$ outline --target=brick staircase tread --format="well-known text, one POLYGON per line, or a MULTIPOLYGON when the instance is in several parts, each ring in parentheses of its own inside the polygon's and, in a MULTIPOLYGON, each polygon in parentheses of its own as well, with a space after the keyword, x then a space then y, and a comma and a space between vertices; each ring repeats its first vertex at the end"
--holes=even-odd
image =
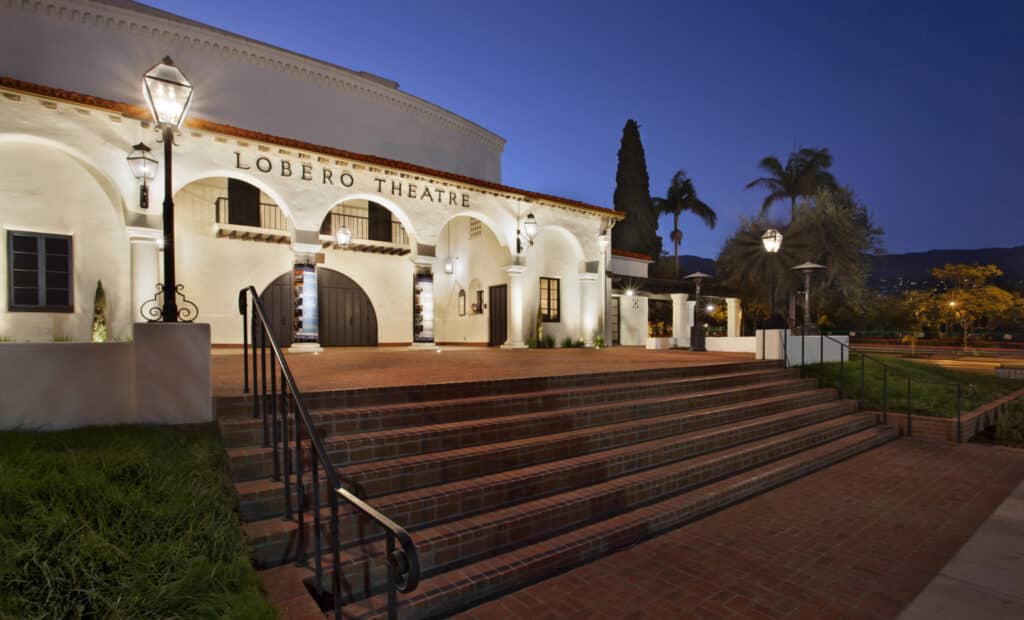
MULTIPOLYGON (((403 402, 419 402, 425 404, 441 399, 425 399, 416 401, 408 396, 437 388, 459 388, 460 392, 472 391, 465 388, 476 387, 514 386, 521 383, 545 382, 567 384, 566 389, 576 389, 581 382, 607 384, 610 380, 628 384, 632 379, 648 377, 652 374, 669 373, 681 373, 678 377, 708 377, 725 372, 745 373, 756 372, 768 369, 785 370, 780 361, 747 361, 722 361, 708 362, 698 367, 690 366, 668 366, 622 370, 609 370, 590 373, 572 373, 560 375, 505 377, 497 379, 442 382, 427 384, 414 384, 372 387, 352 387, 329 390, 308 391, 303 393, 312 400, 329 395, 372 394, 394 393, 407 395, 403 402), (703 373, 708 370, 719 372, 703 373)), ((251 403, 250 395, 217 397, 216 402, 232 405, 251 403)), ((226 413, 218 417, 227 420, 245 418, 248 411, 226 413)), ((394 403, 382 403, 378 405, 368 405, 356 406, 361 408, 383 406, 394 403)), ((563 389, 558 386, 551 389, 563 389)))
MULTIPOLYGON (((457 569, 426 577, 415 592, 399 596, 401 614, 405 617, 421 617, 442 612, 437 606, 459 591, 468 590, 455 604, 461 608, 489 594, 517 588, 532 579, 545 577, 565 569, 590 556, 601 555, 688 522, 705 514, 826 466, 896 436, 894 429, 876 426, 642 507, 580 527, 568 532, 463 566, 457 569), (515 572, 523 576, 502 584, 500 578, 515 572), (434 604, 428 608, 425 604, 432 600, 434 604)), ((368 618, 385 609, 383 594, 349 604, 342 610, 348 618, 368 618)))
MULTIPOLYGON (((661 477, 675 471, 696 468, 745 453, 749 453, 805 437, 812 437, 835 429, 871 423, 870 417, 860 413, 853 413, 745 443, 613 477, 607 480, 542 497, 531 498, 489 511, 477 513, 460 519, 421 527, 407 527, 417 544, 449 535, 454 532, 465 532, 508 516, 530 512, 530 507, 547 507, 566 503, 566 498, 597 495, 607 491, 630 486, 637 480, 661 477)), ((510 473, 514 478, 525 479, 536 473, 568 468, 574 465, 595 461, 604 453, 594 453, 516 470, 469 479, 443 485, 381 496, 370 501, 372 505, 386 514, 400 504, 439 494, 457 494, 471 487, 486 487, 500 481, 507 481, 510 473)), ((297 530, 297 523, 292 520, 270 518, 243 524, 253 543, 270 537, 297 530)), ((360 554, 371 549, 378 555, 383 550, 375 543, 360 542, 360 554)), ((681 435, 643 443, 657 444, 677 442, 681 435)), ((342 507, 341 517, 350 516, 355 512, 349 507, 342 507)), ((322 508, 322 518, 327 519, 330 509, 322 508)), ((624 454, 628 449, 617 449, 606 452, 624 454)), ((634 450, 644 444, 634 444, 626 448, 634 450)))
MULTIPOLYGON (((330 407, 310 411, 311 418, 316 422, 320 418, 341 415, 355 417, 361 415, 397 412, 408 409, 443 409, 454 404, 467 405, 506 401, 510 398, 525 400, 569 392, 574 394, 589 393, 618 389, 624 386, 639 387, 669 386, 675 384, 688 384, 706 382, 710 380, 763 378, 774 376, 782 377, 792 376, 791 372, 783 368, 772 367, 764 369, 679 377, 646 381, 637 381, 614 383, 604 383, 593 386, 573 386, 504 394, 450 398, 425 401, 412 401, 374 405, 346 407, 330 407)), ((242 427, 263 424, 261 419, 249 417, 231 417, 220 420, 221 426, 230 431, 234 427, 242 427)), ((757 384, 755 381, 731 387, 734 389, 757 384)))
MULTIPOLYGON (((346 472, 359 471, 399 461, 406 462, 426 461, 436 459, 441 455, 449 455, 496 450, 536 442, 549 440, 553 437, 570 438, 579 434, 646 424, 688 416, 707 415, 715 411, 739 407, 748 407, 792 399, 796 396, 817 393, 833 392, 830 390, 808 389, 803 391, 783 394, 696 409, 665 415, 648 417, 610 424, 582 428, 575 430, 506 441, 479 445, 453 450, 432 452, 393 459, 385 459, 338 466, 344 468, 346 472)), ((246 446, 226 449, 229 457, 233 459, 245 457, 266 455, 272 452, 272 448, 260 446, 246 446)), ((460 428, 475 421, 454 423, 454 428, 460 428)), ((327 440, 325 446, 329 451, 333 442, 327 440)), ((652 402, 661 402, 666 400, 660 397, 652 402)), ((526 417, 541 414, 525 414, 526 417)), ((612 405, 601 405, 598 407, 607 407, 612 405)), ((378 435, 377 432, 365 435, 378 435)))

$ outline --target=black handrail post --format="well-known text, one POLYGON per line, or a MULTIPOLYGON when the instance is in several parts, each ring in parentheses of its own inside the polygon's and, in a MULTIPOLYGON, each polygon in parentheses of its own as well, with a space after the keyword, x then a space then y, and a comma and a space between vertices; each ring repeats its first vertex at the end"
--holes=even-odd
POLYGON ((340 567, 340 537, 339 508, 338 495, 332 487, 329 491, 331 518, 332 556, 332 587, 334 607, 334 614, 336 619, 340 620, 341 616, 341 590, 340 567))
POLYGON ((785 368, 789 369, 788 350, 788 332, 790 328, 788 323, 785 328, 782 332, 783 337, 782 342, 784 365, 785 368))
MULTIPOLYGON (((292 469, 293 459, 290 445, 289 416, 294 405, 292 403, 291 398, 284 398, 284 408, 282 412, 282 421, 283 455, 285 511, 285 519, 291 519, 293 516, 293 506, 291 488, 292 469)), ((284 373, 282 376, 282 394, 288 388, 290 397, 290 388, 286 385, 284 373)))
POLYGON ((397 578, 395 562, 395 545, 394 534, 390 531, 386 529, 386 557, 388 576, 388 590, 387 594, 388 604, 388 616, 389 620, 397 620, 397 578))
POLYGON ((322 559, 321 549, 322 543, 321 523, 319 514, 320 510, 318 458, 313 455, 311 467, 313 507, 314 549, 315 575, 315 582, 317 595, 318 599, 322 598, 323 592, 322 559))
POLYGON ((295 485, 298 528, 297 534, 298 540, 297 548, 296 565, 304 565, 306 560, 305 549, 305 533, 304 529, 305 517, 305 493, 303 483, 303 472, 304 466, 300 412, 299 407, 294 407, 295 456, 296 480, 295 485))
POLYGON ((806 332, 805 333, 806 324, 805 323, 801 325, 801 364, 800 375, 802 379, 805 375, 805 340, 806 332))
POLYGON ((840 383, 839 392, 839 399, 841 400, 845 398, 845 363, 846 351, 842 346, 840 349, 840 374, 839 385, 840 383))
POLYGON ((957 443, 962 443, 962 438, 961 415, 962 391, 961 384, 957 382, 956 386, 957 390, 956 403, 957 423, 956 432, 956 439, 957 443))
POLYGON ((907 433, 907 437, 912 436, 912 387, 911 380, 908 376, 907 381, 907 415, 906 419, 907 433))
POLYGON ((865 359, 862 351, 860 361, 861 361, 860 370, 859 410, 864 410, 865 394, 864 395, 865 388, 865 359))
POLYGON ((270 355, 271 412, 270 423, 273 460, 273 480, 280 481, 279 429, 278 422, 277 364, 275 355, 270 355))
POLYGON ((887 424, 887 381, 888 367, 884 365, 882 366, 883 372, 883 383, 882 406, 882 419, 883 423, 887 424))
POLYGON ((260 325, 260 372, 261 412, 263 423, 263 443, 264 447, 270 447, 269 438, 267 393, 267 372, 266 357, 267 339, 265 326, 260 325))
POLYGON ((251 383, 253 392, 253 419, 259 419, 259 404, 256 395, 256 390, 258 389, 257 350, 257 318, 255 309, 254 307, 250 328, 251 329, 252 357, 251 361, 252 379, 251 383))
MULTIPOLYGON (((818 387, 821 388, 824 384, 824 342, 825 338, 823 334, 819 334, 819 368, 818 387)), ((840 348, 840 353, 843 351, 840 348)))
POLYGON ((249 331, 248 316, 248 299, 243 291, 240 304, 242 312, 243 326, 243 393, 249 393, 248 347, 249 341, 248 335, 249 331))

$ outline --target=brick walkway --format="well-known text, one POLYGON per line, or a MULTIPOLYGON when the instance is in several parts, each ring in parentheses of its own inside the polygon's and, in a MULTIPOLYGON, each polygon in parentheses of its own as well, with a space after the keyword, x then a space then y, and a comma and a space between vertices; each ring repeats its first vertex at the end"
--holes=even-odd
POLYGON ((459 616, 464 619, 622 618, 893 618, 932 578, 1024 476, 1024 450, 901 439, 692 524, 473 609, 459 616))
MULTIPOLYGON (((643 348, 619 347, 603 349, 505 350, 485 348, 444 348, 441 354, 431 351, 413 351, 406 348, 329 348, 318 354, 305 353, 286 356, 301 390, 309 391, 361 387, 374 387, 573 374, 752 360, 753 354, 717 353, 713 352, 695 353, 684 350, 649 351, 643 348)), ((242 394, 242 350, 232 349, 214 349, 212 379, 215 397, 242 394)))

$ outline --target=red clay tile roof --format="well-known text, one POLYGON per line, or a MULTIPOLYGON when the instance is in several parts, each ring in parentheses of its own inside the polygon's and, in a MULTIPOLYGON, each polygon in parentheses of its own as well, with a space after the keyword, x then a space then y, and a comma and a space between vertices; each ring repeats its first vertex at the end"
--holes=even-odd
POLYGON ((648 255, 636 252, 629 251, 616 248, 612 248, 612 254, 625 257, 642 260, 652 261, 652 258, 648 255))
MULTIPOLYGON (((334 157, 344 158, 370 164, 395 168, 410 172, 476 186, 490 190, 518 194, 528 198, 549 201, 557 205, 592 212, 621 221, 626 218, 624 213, 575 200, 530 191, 397 160, 344 150, 254 131, 196 118, 186 119, 186 126, 193 129, 220 133, 244 139, 264 142, 290 148, 306 150, 334 157)), ((142 120, 150 120, 150 113, 145 107, 41 85, 0 75, 0 86, 45 97, 64 100, 74 103, 115 111, 127 117, 142 120)))

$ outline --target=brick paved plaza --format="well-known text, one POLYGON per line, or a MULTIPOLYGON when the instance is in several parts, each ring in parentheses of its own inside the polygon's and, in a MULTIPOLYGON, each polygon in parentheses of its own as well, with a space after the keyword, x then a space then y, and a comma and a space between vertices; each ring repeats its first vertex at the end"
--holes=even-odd
POLYGON ((900 439, 684 527, 470 610, 460 616, 463 620, 587 618, 892 618, 922 590, 1024 476, 1024 451, 973 445, 957 445, 914 439, 900 439))

